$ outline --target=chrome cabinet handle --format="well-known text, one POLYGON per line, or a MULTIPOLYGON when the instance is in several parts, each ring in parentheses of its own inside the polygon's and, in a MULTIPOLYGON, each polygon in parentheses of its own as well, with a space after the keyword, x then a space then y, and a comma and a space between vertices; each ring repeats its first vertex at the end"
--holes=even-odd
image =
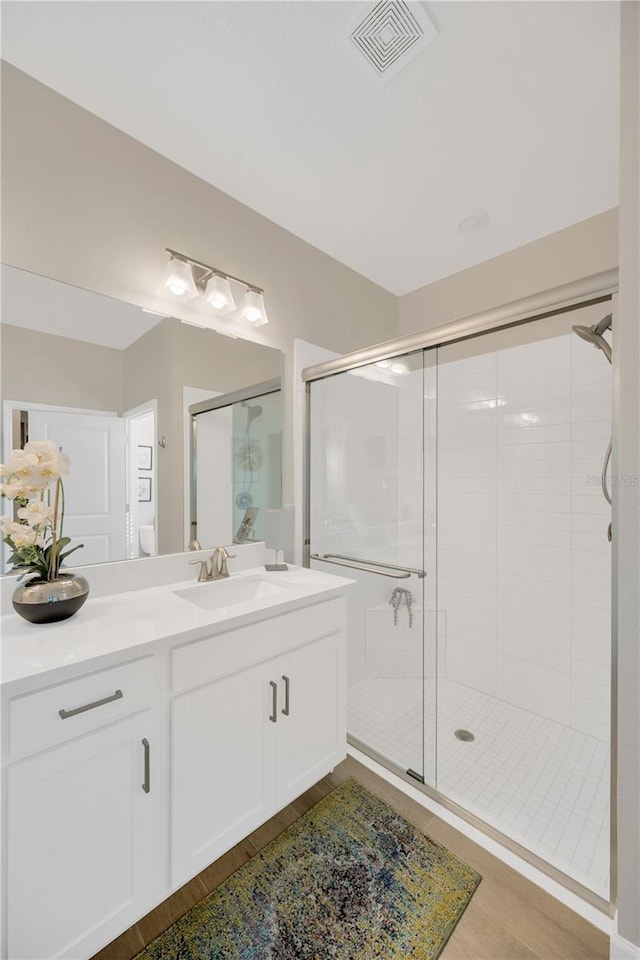
POLYGON ((277 723, 277 703, 278 685, 273 681, 269 681, 270 685, 272 689, 272 713, 269 718, 273 723, 277 723))
POLYGON ((287 675, 282 675, 282 678, 285 683, 285 704, 281 712, 283 715, 288 716, 290 715, 290 679, 287 675))
POLYGON ((112 695, 79 707, 68 710, 63 709, 59 710, 59 715, 61 719, 66 719, 76 715, 104 705, 106 704, 123 698, 123 692, 118 688, 112 695))
POLYGON ((142 785, 143 791, 148 794, 150 791, 150 748, 149 741, 144 737, 141 742, 144 749, 144 781, 142 785))

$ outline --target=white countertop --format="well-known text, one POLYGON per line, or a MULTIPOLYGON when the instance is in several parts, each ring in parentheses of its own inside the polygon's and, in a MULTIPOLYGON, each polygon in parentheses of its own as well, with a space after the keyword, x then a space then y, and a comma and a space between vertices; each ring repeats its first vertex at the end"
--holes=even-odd
POLYGON ((115 654, 130 653, 144 655, 148 645, 174 637, 196 638, 260 619, 263 614, 274 615, 302 605, 307 601, 343 592, 353 581, 313 570, 291 566, 285 572, 268 572, 259 567, 232 574, 228 580, 199 585, 193 577, 179 582, 95 598, 89 597, 84 606, 70 619, 54 624, 31 624, 14 613, 1 617, 1 682, 3 686, 32 678, 43 678, 47 673, 73 667, 115 654), (286 588, 269 595, 233 602, 215 609, 205 609, 176 594, 176 591, 215 591, 218 586, 258 578, 266 583, 286 588))

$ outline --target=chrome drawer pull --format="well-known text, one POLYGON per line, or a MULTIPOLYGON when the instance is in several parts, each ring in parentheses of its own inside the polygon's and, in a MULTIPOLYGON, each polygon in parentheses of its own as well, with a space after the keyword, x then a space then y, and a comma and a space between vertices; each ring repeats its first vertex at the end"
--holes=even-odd
POLYGON ((268 717, 273 723, 277 723, 277 699, 278 685, 273 681, 269 681, 270 685, 272 689, 272 714, 268 717))
POLYGON ((61 719, 65 719, 101 706, 106 704, 123 698, 123 692, 118 688, 113 695, 104 698, 67 711, 64 709, 59 710, 59 715, 61 719))
POLYGON ((150 748, 148 739, 144 738, 141 740, 144 750, 144 781, 142 785, 143 791, 148 794, 150 791, 150 748))
POLYGON ((285 683, 285 705, 282 710, 282 714, 286 716, 290 716, 290 679, 287 675, 282 675, 282 678, 285 683))

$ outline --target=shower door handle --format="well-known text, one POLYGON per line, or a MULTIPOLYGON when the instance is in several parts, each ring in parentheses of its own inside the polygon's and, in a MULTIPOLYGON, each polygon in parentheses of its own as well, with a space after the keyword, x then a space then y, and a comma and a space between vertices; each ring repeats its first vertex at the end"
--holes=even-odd
POLYGON ((408 579, 413 573, 420 579, 426 577, 426 571, 416 568, 409 568, 397 565, 336 554, 311 554, 311 559, 342 566, 396 579, 408 579))

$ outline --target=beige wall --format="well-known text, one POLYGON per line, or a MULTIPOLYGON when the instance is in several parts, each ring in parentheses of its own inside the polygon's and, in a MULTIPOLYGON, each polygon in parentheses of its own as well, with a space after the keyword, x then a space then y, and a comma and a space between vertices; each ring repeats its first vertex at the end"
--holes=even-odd
MULTIPOLYGON (((636 945, 640 957, 640 512, 638 480, 640 476, 640 391, 639 382, 640 356, 640 4, 626 1, 621 4, 621 115, 620 286, 618 324, 615 341, 615 401, 617 409, 617 435, 615 439, 613 473, 621 478, 616 488, 617 512, 614 530, 614 548, 616 552, 621 602, 618 613, 618 643, 617 834, 617 930, 624 939, 636 945)), ((623 956, 614 941, 612 956, 623 956)))
POLYGON ((342 353, 396 335, 397 302, 394 296, 197 177, 9 65, 2 64, 2 194, 3 260, 9 264, 142 306, 152 307, 166 258, 163 249, 168 246, 265 287, 270 324, 251 332, 251 339, 288 351, 295 335, 342 353))
POLYGON ((0 394, 2 398, 97 410, 120 412, 123 408, 124 392, 124 360, 122 351, 63 337, 54 336, 4 323, 0 327, 1 349, 1 381, 0 394))
POLYGON ((618 263, 618 213, 614 209, 501 255, 405 295, 399 299, 399 334, 405 335, 449 321, 471 315, 586 276, 616 267, 618 263))
POLYGON ((281 376, 282 358, 280 352, 247 341, 225 337, 190 325, 176 324, 174 333, 173 356, 175 375, 178 383, 227 393, 258 382, 281 376))

